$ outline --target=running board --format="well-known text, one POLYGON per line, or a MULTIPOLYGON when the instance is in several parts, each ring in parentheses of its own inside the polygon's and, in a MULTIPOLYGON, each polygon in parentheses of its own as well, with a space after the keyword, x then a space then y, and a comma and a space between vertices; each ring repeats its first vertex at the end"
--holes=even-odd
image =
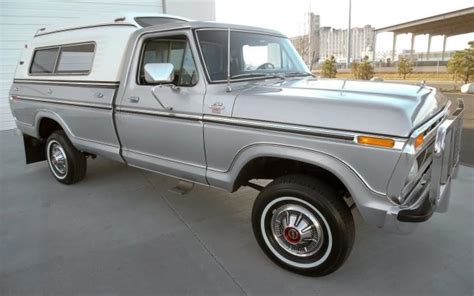
POLYGON ((174 193, 180 195, 184 195, 190 192, 194 187, 194 183, 182 180, 180 180, 176 186, 168 190, 169 192, 174 193))

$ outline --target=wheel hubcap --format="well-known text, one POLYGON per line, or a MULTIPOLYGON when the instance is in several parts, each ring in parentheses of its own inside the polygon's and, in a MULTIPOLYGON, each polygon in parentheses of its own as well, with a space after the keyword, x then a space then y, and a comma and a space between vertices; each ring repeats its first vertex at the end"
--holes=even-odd
POLYGON ((284 230, 284 237, 289 243, 294 244, 298 244, 301 240, 301 235, 297 229, 292 227, 286 227, 284 230))
POLYGON ((48 160, 54 175, 58 178, 64 178, 67 174, 68 168, 67 157, 65 152, 62 146, 57 142, 57 141, 53 140, 48 143, 48 160))
POLYGON ((300 257, 307 257, 316 253, 321 247, 324 241, 324 233, 321 225, 315 215, 305 208, 296 204, 286 204, 274 210, 271 221, 271 227, 273 238, 281 248, 292 255, 300 257))

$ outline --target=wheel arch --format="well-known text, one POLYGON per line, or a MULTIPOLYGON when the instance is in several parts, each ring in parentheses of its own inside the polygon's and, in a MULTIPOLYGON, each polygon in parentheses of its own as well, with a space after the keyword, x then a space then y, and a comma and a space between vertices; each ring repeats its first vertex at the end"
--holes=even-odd
POLYGON ((209 169, 207 178, 210 184, 216 187, 223 188, 231 192, 238 189, 246 178, 242 176, 247 172, 245 170, 251 163, 263 158, 275 158, 303 163, 310 166, 320 168, 338 179, 352 197, 364 218, 370 223, 378 225, 383 224, 387 208, 391 207, 391 203, 387 200, 385 195, 374 191, 366 182, 350 165, 339 159, 327 153, 302 147, 298 147, 271 143, 260 143, 250 145, 240 150, 232 162, 230 168, 226 171, 216 171, 209 169))
POLYGON ((56 112, 43 110, 37 113, 35 117, 35 137, 42 139, 46 139, 50 134, 56 130, 55 127, 59 128, 65 132, 69 139, 71 139, 75 136, 73 134, 65 122, 56 112))

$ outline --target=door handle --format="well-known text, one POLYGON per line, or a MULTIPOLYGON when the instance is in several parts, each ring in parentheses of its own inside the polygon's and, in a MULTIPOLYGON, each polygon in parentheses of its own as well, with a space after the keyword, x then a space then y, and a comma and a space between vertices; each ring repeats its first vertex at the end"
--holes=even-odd
POLYGON ((140 99, 140 98, 135 96, 133 97, 129 97, 128 100, 132 103, 138 103, 140 99))

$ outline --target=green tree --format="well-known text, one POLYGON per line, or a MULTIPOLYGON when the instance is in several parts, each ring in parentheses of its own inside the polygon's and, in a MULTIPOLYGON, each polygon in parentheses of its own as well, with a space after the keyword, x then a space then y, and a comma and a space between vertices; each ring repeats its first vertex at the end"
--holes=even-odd
POLYGON ((352 62, 351 67, 351 73, 354 77, 356 79, 360 79, 359 68, 359 63, 357 62, 352 62))
POLYGON ((401 58, 399 61, 398 66, 398 74, 403 77, 404 81, 405 80, 407 75, 412 73, 413 71, 413 63, 409 60, 405 58, 401 58))
POLYGON ((353 62, 351 65, 351 72, 354 76, 355 79, 369 80, 370 79, 374 76, 374 69, 372 64, 369 60, 369 56, 365 56, 363 60, 360 62, 353 62))
POLYGON ((326 59, 323 63, 322 65, 321 72, 322 77, 333 78, 335 78, 337 73, 336 62, 334 56, 330 56, 332 57, 326 59))
POLYGON ((448 62, 447 67, 448 73, 453 74, 453 79, 456 80, 461 79, 464 83, 468 83, 474 75, 474 41, 471 41, 468 43, 470 47, 465 49, 461 51, 457 51, 448 62))

